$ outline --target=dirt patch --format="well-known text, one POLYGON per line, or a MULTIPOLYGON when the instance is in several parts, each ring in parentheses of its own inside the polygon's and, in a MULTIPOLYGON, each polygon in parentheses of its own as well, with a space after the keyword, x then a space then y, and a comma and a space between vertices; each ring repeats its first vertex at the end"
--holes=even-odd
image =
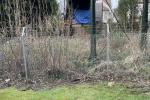
POLYGON ((148 91, 149 93, 149 90, 144 90, 145 87, 150 88, 149 83, 146 83, 149 81, 150 81, 150 80, 144 80, 139 78, 129 78, 122 76, 116 76, 118 77, 112 76, 83 76, 85 77, 80 77, 69 80, 61 79, 56 79, 56 80, 52 82, 48 82, 47 80, 43 79, 36 79, 33 81, 30 79, 24 79, 12 80, 11 78, 9 82, 7 82, 3 79, 1 77, 0 82, 1 89, 2 88, 5 89, 3 88, 14 86, 20 90, 23 91, 30 90, 28 89, 35 91, 41 90, 46 88, 51 89, 52 89, 57 86, 60 85, 71 85, 83 83, 104 82, 110 82, 112 81, 118 83, 129 83, 133 84, 134 83, 143 84, 142 86, 138 86, 134 85, 132 87, 128 87, 126 88, 134 89, 133 92, 140 88, 143 90, 141 91, 148 91), (20 89, 23 87, 24 87, 24 89, 20 89))
POLYGON ((128 72, 128 74, 121 74, 122 73, 121 71, 119 75, 114 72, 111 72, 108 77, 106 74, 108 72, 102 71, 104 72, 99 73, 99 75, 93 75, 93 76, 81 73, 79 71, 73 70, 69 70, 65 78, 64 79, 65 75, 63 72, 64 77, 60 78, 62 77, 53 78, 55 77, 44 77, 44 78, 37 76, 31 79, 27 79, 19 77, 18 76, 18 80, 15 76, 14 78, 13 76, 13 72, 7 72, 3 69, 0 69, 0 87, 3 89, 9 87, 15 86, 18 90, 22 91, 31 90, 36 91, 44 89, 48 89, 50 90, 59 85, 72 85, 76 84, 85 83, 108 82, 124 83, 137 84, 142 84, 142 86, 139 86, 135 85, 127 87, 128 88, 129 88, 134 91, 133 92, 144 93, 150 92, 150 79, 146 79, 138 77, 133 73, 132 72, 128 72), (68 77, 68 74, 70 74, 70 78, 66 78, 68 77), (133 74, 131 77, 129 76, 132 74, 133 74), (138 90, 140 89, 141 91, 139 92, 138 90), (9 76, 11 76, 12 74, 12 77, 9 76), (22 88, 23 87, 25 88, 22 88))

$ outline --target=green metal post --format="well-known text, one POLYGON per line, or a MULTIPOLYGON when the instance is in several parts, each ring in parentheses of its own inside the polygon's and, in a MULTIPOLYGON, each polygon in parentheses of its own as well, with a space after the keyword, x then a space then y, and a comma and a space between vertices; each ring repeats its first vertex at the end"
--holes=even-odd
POLYGON ((89 61, 91 61, 95 59, 96 59, 96 40, 95 27, 95 0, 91 0, 91 21, 90 25, 91 37, 91 53, 89 59, 89 61))
POLYGON ((141 48, 142 50, 147 49, 147 39, 146 41, 147 37, 148 23, 148 0, 143 0, 143 10, 142 23, 142 29, 141 42, 141 48))

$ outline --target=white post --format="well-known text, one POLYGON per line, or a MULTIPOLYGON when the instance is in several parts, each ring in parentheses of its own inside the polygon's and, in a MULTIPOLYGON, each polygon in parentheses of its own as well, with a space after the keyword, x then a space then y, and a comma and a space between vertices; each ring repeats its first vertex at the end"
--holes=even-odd
POLYGON ((52 41, 50 44, 51 48, 51 52, 52 56, 51 58, 52 62, 52 66, 54 66, 54 46, 52 41))
POLYGON ((53 59, 54 57, 54 46, 52 41, 51 43, 50 47, 51 45, 51 51, 53 59))
POLYGON ((109 47, 110 43, 109 45, 110 40, 108 39, 110 39, 109 35, 110 37, 109 33, 110 35, 109 28, 109 23, 107 23, 107 76, 109 73, 108 74, 109 70, 109 64, 110 60, 109 55, 109 49, 110 49, 109 47))
POLYGON ((22 35, 22 39, 23 51, 24 61, 25 69, 26 79, 28 79, 27 70, 26 57, 25 50, 24 39, 24 35, 25 27, 23 27, 22 35))
POLYGON ((0 52, 0 68, 2 68, 2 61, 1 54, 1 50, 0 52))

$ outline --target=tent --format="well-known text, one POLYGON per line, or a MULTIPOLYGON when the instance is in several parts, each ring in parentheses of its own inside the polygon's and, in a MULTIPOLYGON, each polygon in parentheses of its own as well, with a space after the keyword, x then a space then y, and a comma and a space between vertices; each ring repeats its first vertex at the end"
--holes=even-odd
POLYGON ((74 9, 74 14, 75 22, 76 24, 85 23, 90 23, 90 9, 88 10, 74 9))

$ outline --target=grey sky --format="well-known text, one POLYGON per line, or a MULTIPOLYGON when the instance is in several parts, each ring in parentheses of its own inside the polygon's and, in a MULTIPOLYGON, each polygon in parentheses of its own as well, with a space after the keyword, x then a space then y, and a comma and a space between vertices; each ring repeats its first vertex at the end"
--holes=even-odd
POLYGON ((113 9, 118 7, 118 0, 112 0, 111 2, 112 6, 112 10, 113 9))

